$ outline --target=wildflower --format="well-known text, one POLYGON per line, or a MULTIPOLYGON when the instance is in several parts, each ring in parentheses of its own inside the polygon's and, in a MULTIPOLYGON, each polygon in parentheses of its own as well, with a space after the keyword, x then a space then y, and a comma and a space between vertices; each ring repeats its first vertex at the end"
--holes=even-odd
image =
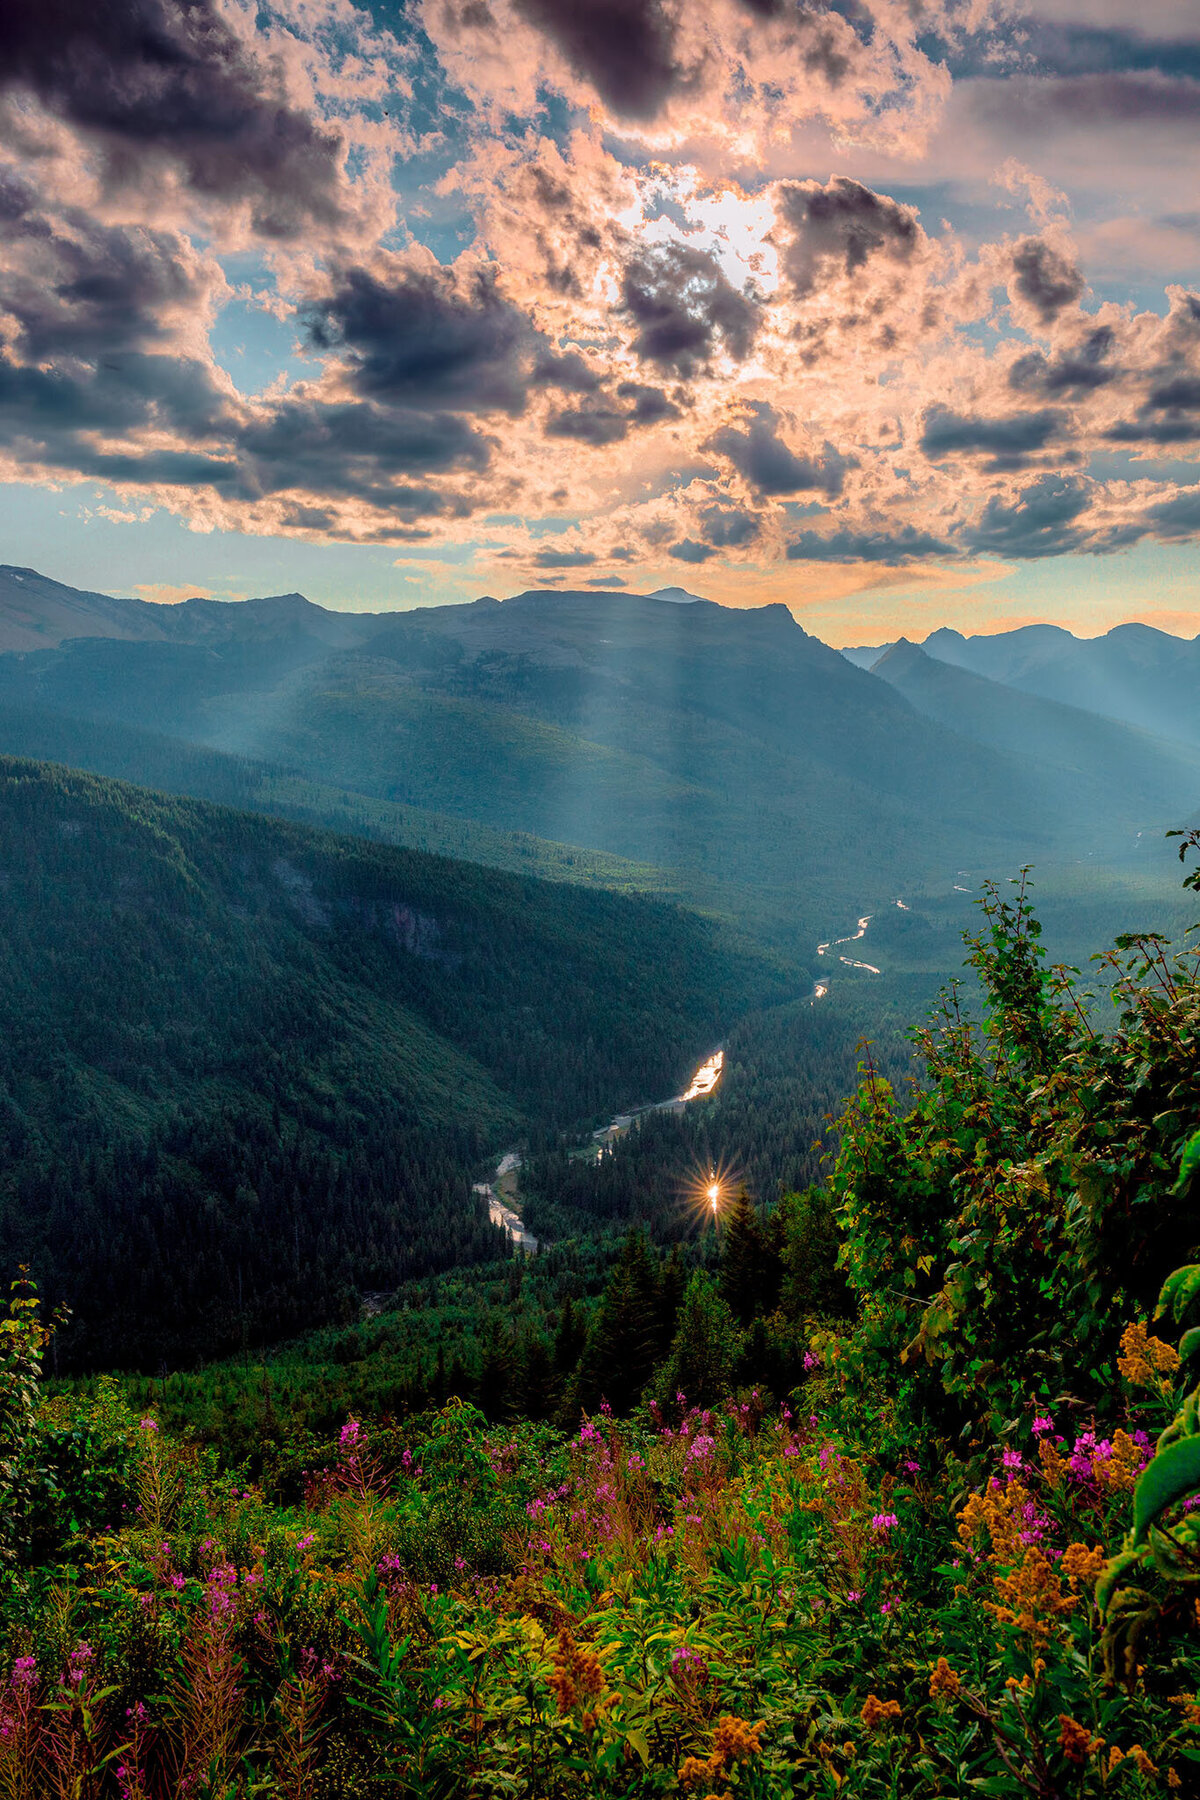
POLYGON ((156 1420, 153 1417, 147 1416, 140 1419, 140 1428, 143 1432, 156 1433, 159 1428, 156 1420))
POLYGON ((1066 1714, 1060 1714, 1058 1742, 1068 1760, 1076 1764, 1082 1764, 1088 1757, 1097 1753, 1103 1747, 1104 1739, 1093 1736, 1088 1728, 1066 1714))
POLYGON ((1162 1391, 1170 1385, 1166 1378, 1178 1369, 1180 1358, 1174 1347, 1160 1339, 1149 1336, 1146 1326, 1138 1320, 1126 1327, 1121 1340, 1121 1354, 1117 1360, 1119 1372, 1132 1386, 1153 1388, 1162 1391))
POLYGON ((909 1474, 917 1474, 921 1472, 921 1466, 918 1460, 908 1459, 904 1461, 903 1467, 909 1474))
POLYGON ((302 1554, 312 1547, 316 1540, 316 1532, 310 1532, 296 1542, 296 1547, 297 1552, 302 1554))
POLYGON ((351 1417, 340 1431, 339 1442, 342 1451, 353 1451, 360 1446, 363 1435, 361 1423, 351 1417))
POLYGON ((900 1718, 902 1710, 900 1704, 894 1700, 884 1701, 870 1692, 859 1714, 864 1726, 871 1730, 879 1729, 889 1722, 900 1718))
POLYGON ((441 1710, 446 1707, 447 1702, 444 1696, 438 1696, 433 1699, 432 1705, 434 1710, 441 1710))
POLYGON ((962 1692, 962 1683, 960 1678, 950 1666, 944 1656, 940 1656, 935 1667, 931 1672, 929 1691, 931 1697, 955 1698, 962 1692))
POLYGON ((711 1436, 699 1435, 692 1442, 689 1453, 690 1458, 694 1460, 706 1460, 711 1454, 715 1447, 715 1441, 711 1436))
POLYGON ((860 1601, 863 1597, 863 1590, 850 1590, 846 1596, 847 1603, 852 1603, 860 1601))
POLYGON ((899 1525, 899 1520, 897 1515, 893 1513, 878 1513, 872 1516, 871 1523, 872 1527, 876 1532, 885 1534, 899 1525))
POLYGON ((1032 1430, 1035 1436, 1041 1437, 1053 1431, 1053 1420, 1046 1416, 1040 1415, 1034 1418, 1032 1425, 1032 1430))
POLYGON ((803 1367, 806 1372, 810 1372, 814 1369, 820 1366, 820 1359, 818 1355, 811 1350, 805 1353, 803 1360, 803 1367))
POLYGON ((1005 1450, 1002 1456, 1002 1466, 1008 1470, 1018 1471, 1023 1470, 1024 1460, 1020 1451, 1016 1450, 1005 1450))
POLYGON ((1098 1545, 1089 1550, 1082 1543, 1072 1543, 1062 1555, 1062 1568, 1073 1584, 1093 1586, 1098 1579, 1106 1560, 1104 1549, 1098 1545))
POLYGON ((11 1680, 14 1686, 19 1687, 30 1688, 35 1684, 37 1677, 37 1670, 36 1659, 33 1655, 15 1659, 11 1680))

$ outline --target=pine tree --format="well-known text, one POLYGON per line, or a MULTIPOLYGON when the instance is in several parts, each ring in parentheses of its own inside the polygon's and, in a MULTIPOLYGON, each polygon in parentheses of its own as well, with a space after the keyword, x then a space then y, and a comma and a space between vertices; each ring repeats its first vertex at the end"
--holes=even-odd
POLYGON ((720 1264, 720 1294, 738 1321, 745 1325, 758 1313, 770 1313, 777 1299, 780 1273, 778 1259, 772 1253, 768 1234, 743 1184, 737 1191, 726 1224, 720 1264))
POLYGON ((719 1293, 710 1274, 702 1270, 693 1274, 684 1297, 670 1355, 658 1384, 661 1399, 669 1405, 680 1391, 690 1404, 713 1405, 730 1391, 741 1338, 730 1308, 719 1293))

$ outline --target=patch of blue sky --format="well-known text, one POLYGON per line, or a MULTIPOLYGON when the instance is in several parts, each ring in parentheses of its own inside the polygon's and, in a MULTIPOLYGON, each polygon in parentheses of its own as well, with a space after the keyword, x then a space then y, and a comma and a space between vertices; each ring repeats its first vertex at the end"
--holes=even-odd
POLYGON ((293 317, 281 318, 266 309, 254 296, 271 294, 273 285, 260 271, 236 271, 226 265, 227 276, 234 287, 244 290, 221 309, 208 336, 214 359, 229 375, 241 393, 249 397, 260 393, 282 376, 290 383, 317 374, 317 364, 304 353, 298 323, 293 317))
POLYGON ((320 544, 282 536, 257 536, 230 531, 195 532, 181 519, 148 501, 91 483, 76 483, 57 489, 0 482, 0 537, 8 563, 35 568, 54 579, 82 589, 153 599, 182 599, 195 592, 229 600, 295 591, 336 610, 391 610, 470 596, 477 584, 472 576, 448 581, 418 570, 416 582, 402 571, 408 555, 453 570, 470 562, 479 545, 417 546, 399 555, 395 545, 320 544), (428 590, 419 596, 412 591, 418 582, 428 590))
POLYGON ((1095 451, 1087 459, 1086 471, 1089 476, 1104 482, 1115 480, 1134 481, 1150 480, 1192 486, 1200 482, 1200 447, 1193 457, 1138 456, 1131 450, 1095 451))

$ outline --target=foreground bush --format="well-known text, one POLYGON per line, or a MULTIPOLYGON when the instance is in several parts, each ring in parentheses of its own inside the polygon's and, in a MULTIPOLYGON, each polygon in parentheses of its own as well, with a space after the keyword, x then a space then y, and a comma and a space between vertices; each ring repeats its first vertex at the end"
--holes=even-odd
POLYGON ((768 1413, 756 1393, 708 1412, 677 1403, 639 1424, 598 1415, 569 1438, 532 1426, 498 1430, 456 1403, 403 1436, 349 1422, 292 1507, 240 1483, 103 1395, 67 1417, 51 1402, 29 1435, 85 1433, 128 1471, 116 1510, 69 1536, 46 1564, 11 1568, 4 1598, 5 1678, 0 1691, 0 1792, 6 1796, 153 1797, 541 1795, 786 1795, 1133 1794, 1186 1784, 1200 1754, 1200 1657, 1193 1606, 1160 1611, 1123 1683, 1106 1682, 1093 1587, 1108 1556, 1120 1547, 1135 1482, 1174 1403, 1169 1348, 1136 1326, 1127 1335, 1126 1420, 1102 1437, 1079 1415, 1033 1417, 1030 1452, 1003 1451, 972 1493, 931 1452, 897 1456, 897 1420, 886 1402, 856 1424, 825 1371, 815 1367, 794 1406, 768 1413))

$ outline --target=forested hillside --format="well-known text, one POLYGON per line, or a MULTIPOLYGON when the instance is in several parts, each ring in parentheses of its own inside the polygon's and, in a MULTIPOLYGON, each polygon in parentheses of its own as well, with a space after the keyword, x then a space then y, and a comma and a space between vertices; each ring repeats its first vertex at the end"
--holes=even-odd
POLYGON ((741 1008, 788 992, 784 978, 763 961, 729 950, 712 926, 678 909, 336 837, 27 762, 0 762, 0 1084, 4 1156, 0 1176, 0 1245, 7 1260, 29 1262, 51 1295, 75 1306, 70 1353, 93 1358, 170 1357, 316 1322, 352 1301, 353 1285, 392 1288, 407 1273, 495 1252, 468 1187, 479 1156, 532 1126, 586 1127, 619 1106, 673 1092, 741 1008))
POLYGON ((896 1091, 870 1064, 840 1119, 841 1145, 822 1186, 759 1207, 731 1186, 716 1227, 691 1250, 662 1252, 631 1231, 603 1282, 580 1296, 568 1256, 408 1287, 403 1310, 317 1337, 264 1364, 44 1388, 47 1339, 34 1293, 17 1283, 0 1338, 0 1387, 10 1456, 0 1467, 0 1640, 13 1672, 0 1685, 0 1773, 15 1793, 66 1793, 82 1768, 97 1800, 172 1800, 182 1781, 233 1800, 510 1793, 528 1800, 628 1800, 639 1795, 848 1800, 1062 1799, 1195 1792, 1200 1709, 1194 1570, 1200 1545, 1199 1270, 1200 1000, 1194 954, 1136 934, 1102 956, 1115 1026, 1096 1032, 1080 984, 1046 966, 1027 888, 989 890, 968 954, 985 998, 982 1018, 966 1020, 952 997, 919 1037, 921 1089, 896 1091))

